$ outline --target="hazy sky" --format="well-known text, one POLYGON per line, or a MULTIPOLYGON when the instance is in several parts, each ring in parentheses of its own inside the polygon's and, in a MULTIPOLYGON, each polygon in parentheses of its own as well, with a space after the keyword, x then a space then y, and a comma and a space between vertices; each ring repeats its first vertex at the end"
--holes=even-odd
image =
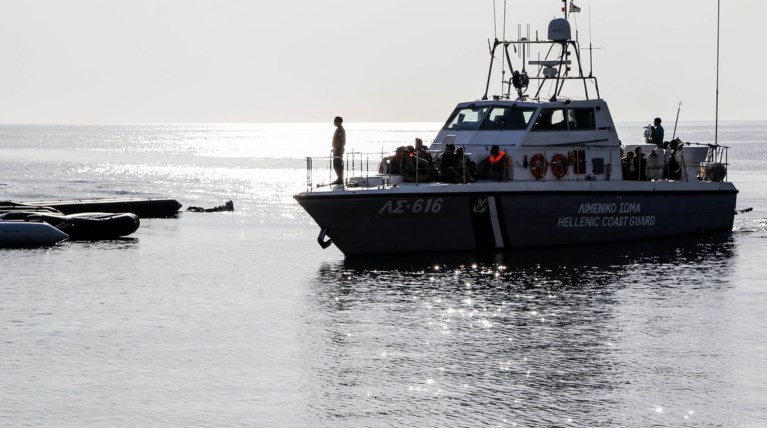
MULTIPOLYGON (((354 122, 397 121, 443 121, 457 102, 478 99, 483 95, 489 56, 486 39, 494 37, 493 0, 205 0, 0 0, 0 123, 295 122, 330 122, 336 114, 354 122)), ((581 43, 587 45, 590 31, 594 47, 594 74, 616 120, 648 120, 658 115, 673 121, 679 100, 683 102, 681 120, 714 119, 715 80, 716 0, 579 0, 582 12, 576 16, 581 43)), ((720 119, 767 119, 763 102, 767 93, 761 77, 767 67, 763 45, 767 0, 722 0, 720 119)), ((560 16, 561 0, 507 0, 507 36, 516 36, 518 23, 529 24, 544 37, 549 19, 560 16)), ((498 36, 502 32, 503 0, 496 0, 498 36)))

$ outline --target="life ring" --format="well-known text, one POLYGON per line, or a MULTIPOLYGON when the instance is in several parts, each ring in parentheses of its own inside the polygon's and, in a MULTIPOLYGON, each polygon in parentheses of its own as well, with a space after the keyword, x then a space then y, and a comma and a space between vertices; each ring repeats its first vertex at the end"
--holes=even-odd
POLYGON ((551 163, 552 173, 557 179, 560 179, 566 175, 567 175, 569 165, 567 156, 563 154, 555 154, 552 159, 551 163))
POLYGON ((548 168, 548 164, 546 159, 543 154, 538 153, 532 156, 530 163, 530 170, 533 176, 538 180, 545 176, 548 168))

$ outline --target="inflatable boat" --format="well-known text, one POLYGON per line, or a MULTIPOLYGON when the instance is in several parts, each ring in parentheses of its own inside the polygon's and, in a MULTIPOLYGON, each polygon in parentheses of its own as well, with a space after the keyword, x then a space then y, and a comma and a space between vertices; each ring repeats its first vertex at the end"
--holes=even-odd
POLYGON ((10 210, 29 211, 48 208, 52 208, 64 214, 92 213, 96 212, 107 213, 133 213, 142 218, 159 218, 176 216, 182 205, 174 199, 151 199, 129 198, 98 198, 94 199, 64 200, 30 201, 21 202, 11 201, 0 201, 0 210, 10 210))
POLYGON ((13 211, 0 215, 0 219, 7 221, 23 222, 32 219, 38 219, 66 234, 72 240, 93 240, 114 239, 127 236, 135 232, 141 223, 138 216, 132 213, 83 213, 67 215, 53 212, 39 212, 13 211))
POLYGON ((34 216, 29 216, 23 220, 0 220, 0 248, 37 247, 50 246, 67 239, 69 237, 66 233, 34 216))

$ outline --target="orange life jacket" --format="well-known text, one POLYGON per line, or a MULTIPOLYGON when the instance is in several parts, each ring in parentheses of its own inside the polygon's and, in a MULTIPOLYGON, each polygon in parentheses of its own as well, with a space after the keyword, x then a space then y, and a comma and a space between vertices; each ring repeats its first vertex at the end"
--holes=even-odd
POLYGON ((505 151, 500 151, 497 156, 492 155, 492 153, 489 157, 490 164, 494 164, 499 163, 503 160, 506 155, 505 151))

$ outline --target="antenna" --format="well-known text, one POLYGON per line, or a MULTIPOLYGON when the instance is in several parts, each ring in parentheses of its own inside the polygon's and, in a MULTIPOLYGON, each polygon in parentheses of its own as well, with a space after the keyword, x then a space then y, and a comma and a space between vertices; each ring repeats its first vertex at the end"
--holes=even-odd
POLYGON ((675 122, 674 129, 672 137, 672 141, 675 137, 676 132, 679 116, 679 115, 681 108, 682 103, 681 100, 678 104, 678 109, 675 122))
POLYGON ((503 28, 503 38, 504 42, 506 39, 506 35, 505 37, 506 31, 506 19, 507 15, 506 6, 507 3, 506 0, 504 0, 504 9, 503 28))
MULTIPOLYGON (((505 72, 506 74, 505 66, 507 61, 508 51, 507 47, 502 48, 501 59, 502 68, 501 73, 501 97, 503 94, 503 86, 505 82, 505 72)), ((502 40, 505 41, 506 39, 506 0, 504 0, 503 26, 502 35, 502 40)))
POLYGON ((493 0, 493 11, 494 31, 494 38, 497 39, 497 25, 496 8, 496 4, 495 0, 493 0))
POLYGON ((591 8, 589 4, 589 16, 588 20, 589 38, 589 64, 590 68, 589 73, 589 77, 593 77, 593 55, 592 38, 591 15, 591 8))
POLYGON ((715 140, 714 144, 718 146, 718 126, 719 104, 719 75, 720 53, 720 0, 717 0, 717 47, 716 64, 716 98, 715 121, 715 140))

